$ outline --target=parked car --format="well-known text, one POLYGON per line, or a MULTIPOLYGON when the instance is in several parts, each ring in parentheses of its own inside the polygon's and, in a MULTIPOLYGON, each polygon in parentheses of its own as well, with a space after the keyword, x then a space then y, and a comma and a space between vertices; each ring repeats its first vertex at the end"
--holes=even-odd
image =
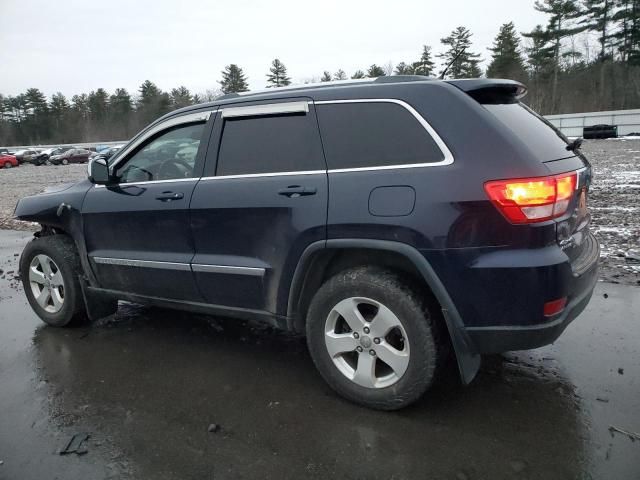
POLYGON ((86 163, 88 159, 91 152, 89 150, 78 148, 72 148, 58 155, 54 155, 49 158, 49 163, 56 165, 66 165, 70 163, 86 163))
POLYGON ((0 168, 9 168, 14 167, 19 165, 18 161, 14 155, 4 154, 5 153, 0 153, 0 168))
POLYGON ((4 154, 9 155, 13 155, 13 152, 12 152, 5 148, 0 148, 0 155, 4 154))
POLYGON ((23 163, 27 162, 29 163, 39 155, 39 150, 27 149, 23 149, 17 151, 13 154, 16 158, 19 163, 23 163))
POLYGON ((479 370, 480 354, 536 348, 553 342, 587 305, 597 280, 598 243, 589 229, 590 217, 586 204, 592 169, 576 145, 518 100, 527 89, 519 83, 507 80, 477 79, 443 81, 414 76, 394 76, 356 83, 282 88, 264 93, 237 94, 169 113, 138 134, 109 165, 102 158, 89 163, 89 179, 59 192, 21 198, 14 213, 19 220, 41 223, 42 229, 21 253, 20 270, 28 301, 39 317, 52 326, 64 326, 84 317, 95 318, 115 312, 118 299, 196 312, 257 320, 305 334, 313 362, 329 385, 346 398, 372 408, 395 410, 416 401, 431 385, 452 351, 455 355, 463 383, 469 383, 479 370))
POLYGON ((42 151, 32 162, 37 165, 42 165, 48 162, 52 156, 60 155, 69 150, 77 147, 69 146, 59 147, 49 148, 42 151))
POLYGON ((106 149, 104 149, 98 152, 93 152, 89 157, 90 161, 91 160, 98 158, 109 159, 119 151, 120 151, 122 147, 118 146, 119 147, 110 147, 106 149))

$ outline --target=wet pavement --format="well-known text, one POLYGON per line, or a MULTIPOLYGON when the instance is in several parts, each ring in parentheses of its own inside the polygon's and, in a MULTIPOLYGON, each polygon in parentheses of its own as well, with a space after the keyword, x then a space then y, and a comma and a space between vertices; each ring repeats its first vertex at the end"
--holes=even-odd
POLYGON ((339 398, 323 382, 314 369, 302 339, 251 323, 122 304, 117 315, 90 327, 59 329, 45 327, 33 314, 16 279, 18 256, 29 236, 27 232, 0 231, 0 408, 0 479, 237 479, 333 478, 350 479, 640 479, 640 442, 608 429, 611 425, 640 434, 640 287, 599 283, 591 304, 554 345, 536 350, 485 358, 480 375, 466 388, 451 379, 445 380, 416 405, 396 413, 382 413, 355 406, 339 398), (58 455, 76 433, 90 433, 86 454, 58 455))

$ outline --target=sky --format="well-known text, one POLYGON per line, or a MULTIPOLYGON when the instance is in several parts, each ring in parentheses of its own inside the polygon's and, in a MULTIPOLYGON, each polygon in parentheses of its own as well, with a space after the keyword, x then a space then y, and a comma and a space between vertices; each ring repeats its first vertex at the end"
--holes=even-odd
POLYGON ((289 75, 295 83, 319 79, 324 69, 333 72, 341 68, 349 75, 374 63, 382 66, 418 60, 424 43, 433 47, 434 53, 441 51, 440 40, 461 24, 472 31, 473 51, 481 54, 485 61, 491 57, 488 50, 501 24, 513 21, 518 31, 530 31, 537 23, 546 24, 546 17, 533 9, 533 0, 376 0, 272 1, 240 0, 223 1, 213 0, 0 0, 0 69, 0 94, 15 95, 31 87, 38 87, 48 96, 59 91, 69 97, 102 87, 111 92, 121 86, 135 94, 143 81, 149 79, 165 90, 184 85, 195 93, 217 88, 224 66, 234 62, 243 68, 252 90, 264 88, 270 63, 276 56, 287 66, 289 75))

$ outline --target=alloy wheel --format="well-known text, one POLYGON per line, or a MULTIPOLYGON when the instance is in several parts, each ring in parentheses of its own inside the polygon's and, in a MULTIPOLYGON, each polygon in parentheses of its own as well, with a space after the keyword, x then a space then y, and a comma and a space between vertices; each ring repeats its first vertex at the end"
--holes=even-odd
POLYGON ((350 297, 339 302, 330 312, 325 323, 325 343, 328 353, 337 369, 346 377, 358 385, 368 388, 382 388, 391 386, 400 380, 408 368, 410 355, 406 331, 398 318, 388 307, 373 299, 361 297, 350 297))
POLYGON ((29 269, 29 281, 31 290, 36 301, 43 310, 49 313, 56 313, 60 311, 64 304, 64 282, 61 271, 55 262, 49 256, 42 254, 38 254, 32 259, 29 269))

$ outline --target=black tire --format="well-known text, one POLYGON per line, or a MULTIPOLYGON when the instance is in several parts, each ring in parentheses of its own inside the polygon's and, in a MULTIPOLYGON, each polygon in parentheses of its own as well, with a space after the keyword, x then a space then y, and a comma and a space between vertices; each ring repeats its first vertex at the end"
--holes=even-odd
POLYGON ((85 307, 81 289, 79 277, 82 273, 82 269, 75 245, 72 239, 65 235, 52 235, 37 238, 28 243, 24 250, 20 259, 20 274, 26 296, 35 313, 47 324, 56 327, 61 327, 86 321, 85 307), (64 298, 61 309, 53 314, 49 312, 39 305, 31 286, 29 275, 30 266, 32 261, 36 256, 41 254, 45 255, 53 261, 61 273, 64 284, 64 298))
POLYGON ((5 162, 4 166, 3 167, 7 169, 11 168, 12 166, 13 165, 9 162, 5 162))
MULTIPOLYGON (((306 324, 307 344, 313 360, 323 378, 337 393, 356 403, 379 410, 396 410, 407 406, 419 399, 431 385, 438 369, 445 359, 444 347, 446 343, 441 335, 441 325, 430 312, 436 314, 432 302, 425 295, 421 295, 405 280, 395 273, 377 267, 359 267, 339 273, 323 284, 313 298, 308 311, 306 324), (340 371, 329 354, 325 341, 325 326, 330 313, 339 302, 350 297, 363 297, 377 301, 388 308, 397 317, 405 331, 410 351, 407 369, 393 385, 376 388, 360 386, 340 371)), ((354 353, 358 359, 361 353, 354 353)))

